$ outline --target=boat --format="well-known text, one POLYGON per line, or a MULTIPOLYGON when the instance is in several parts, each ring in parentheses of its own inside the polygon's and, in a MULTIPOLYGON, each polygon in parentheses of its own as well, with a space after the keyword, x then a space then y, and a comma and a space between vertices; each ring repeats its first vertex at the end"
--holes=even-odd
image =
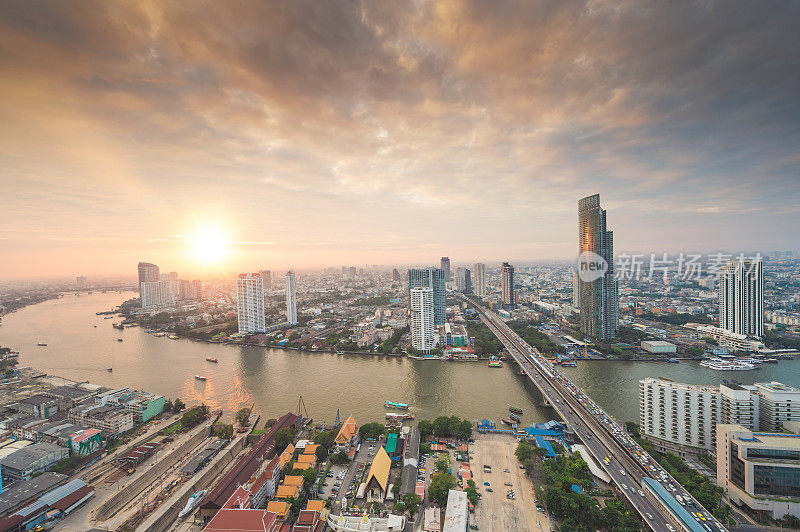
POLYGON ((19 356, 18 352, 11 352, 6 355, 6 358, 16 358, 19 356))
POLYGON ((415 419, 413 415, 409 413, 400 413, 390 412, 386 414, 386 420, 398 420, 400 421, 411 420, 415 419))
POLYGON ((180 339, 180 337, 176 335, 169 335, 169 339, 174 340, 180 339))
POLYGON ((516 414, 521 415, 523 414, 523 410, 515 406, 510 405, 509 407, 509 411, 516 414))
POLYGON ((701 366, 720 371, 740 371, 758 369, 756 365, 744 362, 723 359, 718 357, 712 357, 708 359, 700 362, 701 366))
POLYGON ((41 342, 37 343, 37 346, 43 346, 41 347, 47 346, 47 343, 41 342))
POLYGON ((513 426, 516 424, 512 419, 508 418, 503 418, 502 421, 505 424, 509 426, 513 426))
POLYGON ((122 338, 118 338, 117 340, 118 342, 122 342, 123 340, 122 338))
POLYGON ((575 367, 577 366, 577 362, 572 360, 561 361, 561 366, 566 367, 575 367))
POLYGON ((207 493, 206 490, 202 490, 192 494, 187 501, 186 505, 184 507, 178 515, 179 518, 182 518, 189 514, 195 508, 205 495, 207 493))
POLYGON ((491 357, 489 362, 488 363, 488 367, 501 367, 503 366, 501 361, 495 357, 491 357))
POLYGON ((386 407, 391 408, 395 408, 399 409, 408 410, 409 406, 408 404, 404 403, 399 403, 391 401, 386 401, 384 405, 386 407))
POLYGON ((516 415, 518 414, 510 413, 508 417, 516 422, 520 422, 521 420, 520 416, 516 415))
POLYGON ((765 363, 774 364, 776 364, 780 361, 776 358, 766 358, 762 361, 765 363))
POLYGON ((679 360, 676 358, 669 358, 665 360, 667 361, 665 362, 670 363, 679 363, 679 360))
POLYGON ((165 333, 161 332, 157 332, 153 334, 155 335, 153 336, 158 337, 164 337, 165 335, 165 333))
POLYGON ((113 324, 112 327, 119 330, 123 330, 124 329, 124 325, 120 323, 118 324, 113 324))
POLYGON ((218 360, 216 357, 206 357, 206 361, 212 362, 217 364, 218 360))
POLYGON ((205 381, 207 380, 207 377, 199 375, 195 375, 195 378, 196 380, 205 381))
POLYGON ((97 328, 97 325, 92 326, 95 328, 97 328))
POLYGON ((112 367, 108 367, 107 370, 109 372, 113 372, 113 368, 112 367))

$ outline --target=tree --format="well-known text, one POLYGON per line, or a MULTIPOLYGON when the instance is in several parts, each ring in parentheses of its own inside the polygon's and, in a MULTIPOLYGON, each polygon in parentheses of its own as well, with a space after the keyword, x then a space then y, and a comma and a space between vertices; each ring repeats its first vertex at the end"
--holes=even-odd
POLYGON ((533 456, 533 450, 528 442, 524 440, 520 440, 517 447, 515 451, 515 456, 519 461, 524 462, 529 459, 533 456))
POLYGON ((234 433, 233 425, 229 424, 225 424, 220 426, 217 432, 218 436, 223 439, 231 439, 234 433))
POLYGON ((235 420, 241 427, 245 427, 248 423, 250 414, 250 408, 243 408, 238 410, 235 416, 235 420))
POLYGON ((442 507, 446 507, 449 490, 455 487, 457 483, 455 479, 452 475, 445 473, 439 473, 433 477, 433 479, 429 487, 429 495, 430 499, 436 502, 442 507))
POLYGON ((325 448, 326 452, 330 450, 334 443, 336 435, 332 430, 325 430, 318 433, 313 437, 313 441, 320 446, 325 448))
POLYGON ((349 459, 347 453, 340 451, 336 453, 331 457, 331 463, 338 465, 343 465, 348 463, 349 459))
POLYGON ((293 430, 289 428, 283 428, 276 432, 274 439, 275 450, 276 449, 280 452, 293 442, 295 434, 293 430))
POLYGON ((302 472, 302 476, 304 480, 304 486, 313 485, 317 478, 317 471, 312 468, 308 468, 302 472))
POLYGON ((173 401, 172 411, 176 413, 180 412, 186 408, 185 404, 180 398, 176 398, 174 402, 173 401))
POLYGON ((432 434, 434 429, 433 425, 430 421, 426 420, 420 420, 417 427, 420 432, 421 438, 424 439, 432 434))
POLYGON ((472 434, 472 423, 467 420, 462 420, 459 429, 458 434, 458 438, 465 441, 471 438, 472 434))
POLYGON ((375 422, 371 423, 364 424, 360 429, 360 434, 363 439, 372 438, 377 439, 381 437, 385 432, 385 428, 383 424, 375 422))
POLYGON ((445 472, 449 469, 450 465, 450 459, 448 454, 443 453, 439 455, 435 463, 435 469, 441 472, 445 472))
POLYGON ((171 400, 166 398, 165 403, 163 408, 163 412, 167 413, 171 413, 173 410, 173 404, 171 400))
POLYGON ((405 506, 405 508, 409 513, 412 519, 418 510, 420 505, 424 501, 421 497, 415 493, 407 493, 402 496, 402 502, 405 506))
POLYGON ((265 428, 267 429, 272 427, 277 421, 277 419, 273 418, 269 418, 265 423, 265 428))

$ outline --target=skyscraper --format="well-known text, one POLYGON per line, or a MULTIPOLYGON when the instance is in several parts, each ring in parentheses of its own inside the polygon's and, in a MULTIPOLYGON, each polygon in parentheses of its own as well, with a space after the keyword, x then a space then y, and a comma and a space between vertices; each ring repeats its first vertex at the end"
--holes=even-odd
POLYGON ((415 350, 426 353, 430 352, 434 347, 434 292, 432 288, 427 286, 418 286, 410 289, 410 295, 411 317, 410 326, 412 337, 412 346, 415 350))
POLYGON ((400 274, 398 269, 396 268, 394 268, 392 272, 392 281, 397 282, 395 281, 400 281, 400 274))
POLYGON ((761 337, 764 331, 763 272, 763 264, 761 258, 755 259, 742 259, 730 261, 720 272, 718 289, 719 293, 719 317, 720 327, 729 331, 739 334, 761 337))
POLYGON ((506 262, 501 263, 501 281, 502 303, 503 307, 510 309, 514 309, 516 306, 516 293, 514 289, 514 267, 506 262))
POLYGON ((445 272, 445 281, 448 282, 452 280, 451 271, 450 261, 449 257, 442 257, 440 265, 441 269, 445 272))
POLYGON ((613 231, 606 231, 606 211, 601 208, 599 194, 582 198, 578 203, 579 225, 579 269, 586 265, 586 271, 579 271, 580 329, 585 335, 601 339, 609 339, 616 336, 618 328, 618 288, 614 273, 613 248, 613 231))
MULTIPOLYGON (((434 322, 436 326, 446 323, 446 291, 445 286, 446 282, 445 273, 443 269, 432 267, 421 269, 408 269, 408 281, 409 291, 414 288, 419 287, 430 287, 433 291, 434 322)), ((410 304, 410 292, 409 294, 409 306, 410 304)))
POLYGON ((456 267, 455 280, 456 290, 465 294, 472 294, 472 286, 471 273, 469 269, 464 267, 456 267))
POLYGON ((165 281, 157 280, 155 281, 145 281, 140 284, 140 297, 142 309, 151 310, 159 310, 174 307, 175 301, 174 281, 165 281))
POLYGON ((266 293, 270 291, 272 286, 272 274, 270 270, 260 270, 261 275, 264 288, 264 292, 266 293))
POLYGON ((144 282, 156 282, 160 280, 160 275, 158 266, 154 264, 144 262, 140 262, 138 265, 138 279, 140 287, 140 295, 141 293, 141 284, 144 282))
POLYGON ((297 303, 296 294, 295 275, 293 271, 288 271, 286 275, 286 318, 290 325, 295 325, 298 323, 297 316, 297 303))
POLYGON ((239 333, 253 333, 265 331, 266 327, 265 322, 264 299, 263 281, 260 273, 252 273, 248 274, 239 274, 237 281, 237 308, 239 333))
POLYGON ((473 272, 474 276, 474 289, 476 295, 482 297, 486 295, 486 287, 485 268, 485 264, 481 263, 475 263, 473 272))
POLYGON ((79 290, 86 287, 86 277, 84 276, 80 276, 76 277, 76 286, 79 290))

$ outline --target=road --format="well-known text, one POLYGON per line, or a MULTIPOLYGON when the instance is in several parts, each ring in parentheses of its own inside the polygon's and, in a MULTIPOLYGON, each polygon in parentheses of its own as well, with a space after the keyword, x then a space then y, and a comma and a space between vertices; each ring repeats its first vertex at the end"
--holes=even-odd
POLYGON ((578 388, 552 366, 540 353, 525 342, 504 323, 496 314, 481 307, 468 299, 462 299, 474 306, 491 330, 504 344, 521 368, 595 457, 600 465, 606 470, 650 528, 657 532, 668 532, 675 527, 668 524, 662 507, 656 508, 641 490, 641 480, 644 476, 657 477, 644 467, 658 468, 657 473, 666 477, 662 484, 666 486, 672 484, 680 495, 692 501, 693 511, 699 511, 710 518, 704 524, 711 532, 727 530, 711 517, 709 513, 658 466, 656 462, 634 442, 594 403, 578 388))

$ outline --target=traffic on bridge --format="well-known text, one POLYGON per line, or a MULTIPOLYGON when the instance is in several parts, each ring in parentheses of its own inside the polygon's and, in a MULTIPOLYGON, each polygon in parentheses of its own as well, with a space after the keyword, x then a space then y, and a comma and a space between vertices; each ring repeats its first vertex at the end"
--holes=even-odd
POLYGON ((476 309, 484 322, 503 343, 523 371, 532 381, 551 405, 589 450, 639 513, 646 524, 656 532, 719 532, 727 530, 665 470, 610 416, 581 389, 574 384, 543 356, 520 337, 495 313, 482 307, 465 297, 458 296, 476 309))

